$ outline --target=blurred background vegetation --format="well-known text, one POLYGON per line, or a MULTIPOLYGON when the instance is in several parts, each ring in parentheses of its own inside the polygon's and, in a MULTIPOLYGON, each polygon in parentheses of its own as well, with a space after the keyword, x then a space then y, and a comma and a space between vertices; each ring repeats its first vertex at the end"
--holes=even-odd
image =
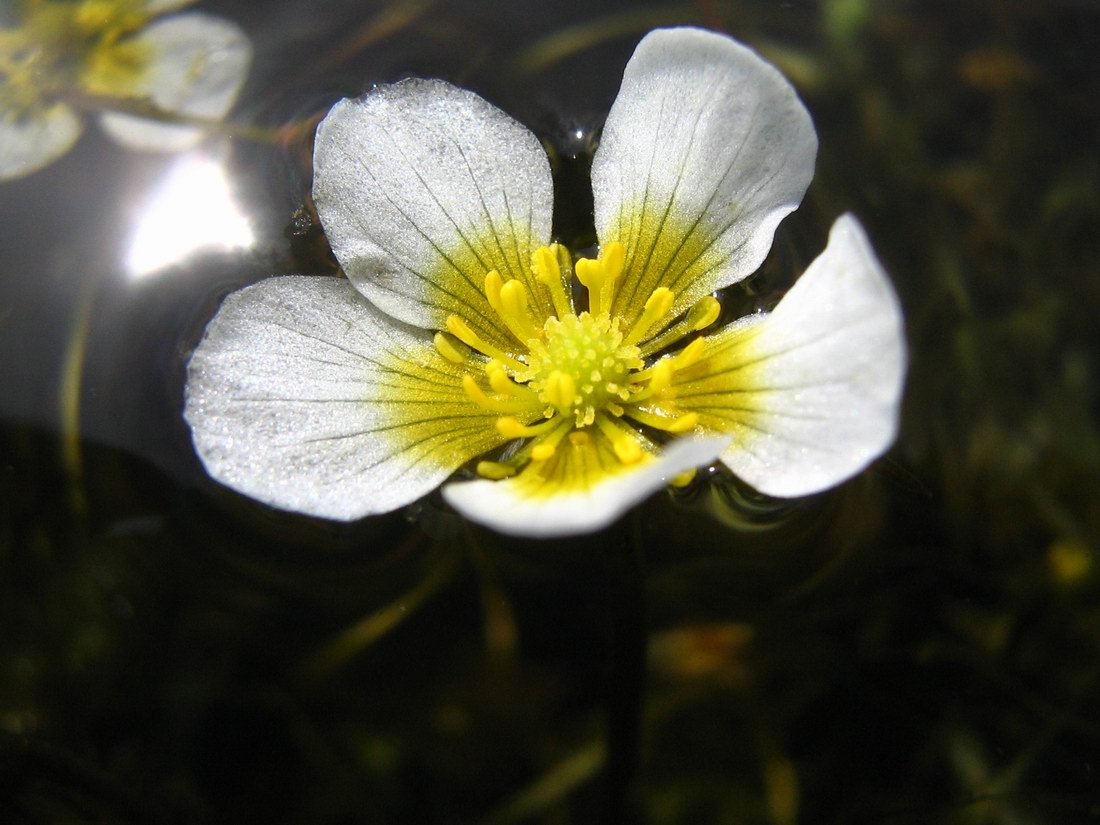
POLYGON ((14 823, 643 823, 1040 825, 1100 821, 1100 586, 1100 434, 1097 396, 1100 342, 1100 4, 1091 0, 703 0, 676 4, 612 2, 328 2, 312 5, 209 1, 202 8, 238 21, 253 39, 257 63, 233 121, 266 131, 269 140, 215 139, 259 239, 252 252, 201 255, 141 281, 120 275, 119 250, 139 194, 165 160, 128 154, 93 136, 45 172, 1 187, 0 377, 0 821, 14 823), (586 167, 630 51, 645 30, 674 22, 708 26, 747 41, 790 76, 814 117, 821 141, 817 177, 801 210, 784 222, 763 272, 725 297, 736 310, 772 302, 821 248, 833 217, 851 209, 864 221, 905 305, 912 358, 901 435, 891 454, 841 489, 801 502, 766 501, 719 472, 682 493, 658 495, 604 534, 566 542, 509 541, 461 522, 435 496, 394 515, 344 527, 268 511, 203 479, 179 416, 185 358, 224 293, 273 273, 333 268, 307 210, 311 129, 335 99, 405 75, 437 76, 474 89, 539 133, 553 154, 560 202, 556 233, 574 245, 591 241, 586 167))

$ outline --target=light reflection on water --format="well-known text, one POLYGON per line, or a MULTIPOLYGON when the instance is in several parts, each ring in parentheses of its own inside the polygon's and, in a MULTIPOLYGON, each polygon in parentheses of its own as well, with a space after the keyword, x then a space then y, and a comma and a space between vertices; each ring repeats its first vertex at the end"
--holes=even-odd
POLYGON ((249 249, 255 241, 249 222, 236 203, 223 168, 218 162, 206 156, 191 154, 174 160, 162 179, 137 210, 132 239, 125 260, 126 269, 133 277, 142 277, 175 264, 183 263, 198 251, 249 249))

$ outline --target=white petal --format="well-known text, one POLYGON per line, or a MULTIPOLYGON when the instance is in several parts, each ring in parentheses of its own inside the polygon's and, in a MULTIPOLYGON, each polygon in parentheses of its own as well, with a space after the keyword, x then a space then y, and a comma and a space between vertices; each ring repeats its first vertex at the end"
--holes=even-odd
MULTIPOLYGON (((236 23, 200 13, 188 13, 156 21, 135 36, 135 40, 148 44, 153 56, 141 89, 163 111, 215 122, 225 116, 235 101, 246 78, 252 55, 250 41, 236 23)), ((107 112, 101 116, 101 125, 110 136, 128 147, 141 150, 174 152, 193 147, 206 134, 202 128, 162 123, 136 116, 107 112)))
POLYGON ((723 35, 686 28, 653 31, 641 41, 626 68, 619 93, 610 112, 592 167, 597 231, 601 242, 620 241, 627 247, 627 261, 623 284, 616 297, 615 311, 632 321, 656 286, 665 286, 676 292, 679 311, 718 288, 732 284, 753 272, 767 255, 778 222, 798 205, 813 175, 817 138, 809 115, 786 78, 748 48, 723 35))
MULTIPOLYGON (((657 458, 609 475, 600 476, 590 488, 548 493, 538 488, 533 495, 529 484, 518 483, 518 477, 497 481, 482 480, 449 484, 443 488, 443 497, 465 517, 505 534, 543 538, 549 538, 593 532, 610 524, 633 506, 668 484, 669 480, 685 471, 712 462, 729 442, 725 437, 681 438, 670 444, 657 458)), ((556 479, 547 479, 547 487, 553 487, 556 479)), ((568 444, 558 450, 569 448, 568 444)))
POLYGON ((228 296, 189 363, 185 416, 192 429, 195 448, 209 473, 220 482, 272 506, 332 519, 348 520, 396 509, 429 492, 466 461, 504 442, 493 426, 498 414, 488 413, 469 400, 461 386, 462 369, 439 356, 425 332, 400 326, 374 308, 344 279, 291 276, 269 279, 228 296))
POLYGON ((496 268, 505 279, 518 278, 526 282, 530 299, 547 314, 551 303, 530 272, 530 255, 535 247, 548 243, 552 216, 552 185, 548 161, 540 143, 528 130, 473 93, 437 80, 411 80, 376 88, 361 98, 338 102, 317 129, 313 198, 336 258, 354 284, 377 305, 401 321, 428 328, 442 329, 449 314, 462 315, 478 332, 497 342, 509 342, 483 293, 485 273, 496 268))
POLYGON ((10 113, 0 112, 0 180, 18 178, 32 173, 48 165, 69 151, 81 135, 83 127, 81 119, 70 107, 59 103, 42 112, 35 112, 24 118, 17 119, 10 113))
POLYGON ((736 474, 764 493, 784 497, 802 496, 831 487, 857 473, 889 447, 895 438, 906 363, 903 317, 896 295, 858 220, 847 214, 834 223, 827 247, 769 315, 756 317, 712 337, 709 357, 675 377, 677 402, 683 409, 698 411, 703 427, 730 432, 735 438, 721 458, 736 474))

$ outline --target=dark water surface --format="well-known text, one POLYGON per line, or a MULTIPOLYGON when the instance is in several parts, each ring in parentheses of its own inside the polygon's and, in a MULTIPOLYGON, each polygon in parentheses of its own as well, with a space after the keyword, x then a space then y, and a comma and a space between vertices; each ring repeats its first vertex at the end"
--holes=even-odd
MULTIPOLYGON (((0 823, 833 823, 993 823, 1011 825, 1100 822, 1100 434, 1097 391, 1100 366, 1100 4, 1088 0, 929 2, 894 0, 764 0, 641 5, 625 2, 202 2, 201 8, 238 22, 252 38, 256 62, 226 134, 212 136, 198 153, 219 165, 254 237, 246 250, 205 249, 142 274, 132 258, 136 228, 178 158, 128 153, 90 128, 75 150, 48 168, 0 189, 0 823), (559 205, 555 234, 578 247, 592 241, 586 165, 630 51, 648 28, 680 21, 722 29, 752 45, 788 73, 814 117, 821 143, 817 175, 801 209, 783 223, 763 272, 726 297, 745 310, 782 292, 820 249, 834 216, 852 209, 864 222, 904 302, 912 357, 900 438, 889 455, 840 489, 798 502, 767 501, 721 473, 676 495, 660 493, 603 534, 559 543, 506 539, 464 523, 435 496, 396 514, 341 526, 271 511, 207 480, 180 416, 185 361, 224 294, 274 273, 334 271, 322 236, 292 219, 309 194, 312 127, 334 100, 407 75, 440 77, 475 90, 534 130, 553 149, 559 205)), ((225 199, 190 201, 175 219, 182 229, 225 199)))

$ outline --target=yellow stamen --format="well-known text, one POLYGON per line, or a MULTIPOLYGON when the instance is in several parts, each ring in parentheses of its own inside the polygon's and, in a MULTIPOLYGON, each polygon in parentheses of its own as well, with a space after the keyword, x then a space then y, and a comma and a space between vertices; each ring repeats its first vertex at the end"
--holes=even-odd
POLYGON ((500 480, 515 474, 517 470, 516 466, 510 464, 490 461, 480 461, 476 469, 478 474, 483 477, 492 480, 500 480))
POLYGON ((666 287, 659 287, 654 291, 646 302, 642 313, 624 340, 624 344, 634 344, 646 337, 655 324, 666 316, 673 306, 675 299, 675 294, 666 287))
POLYGON ((637 436, 634 432, 616 424, 614 419, 603 416, 596 417, 596 423, 601 432, 608 438, 616 455, 623 464, 632 464, 638 462, 643 457, 643 451, 637 436))
POLYGON ((685 487, 693 481, 697 473, 696 468, 691 468, 675 476, 669 480, 669 484, 674 487, 681 488, 685 487))
POLYGON ((672 433, 683 433, 694 429, 698 424, 699 418, 698 414, 694 412, 678 415, 667 409, 659 406, 646 409, 634 407, 624 412, 628 417, 653 428, 672 433))
POLYGON ((531 451, 532 460, 545 460, 551 457, 556 451, 557 446, 565 436, 572 432, 572 424, 567 417, 556 419, 558 426, 532 446, 531 451))
POLYGON ((442 332, 438 332, 433 339, 436 350, 447 360, 457 364, 462 364, 466 363, 470 352, 467 347, 452 336, 442 332))
POLYGON ((501 311, 501 304, 500 295, 504 281, 497 270, 491 270, 486 275, 484 281, 484 290, 488 301, 491 307, 500 314, 501 311))
POLYGON ((538 280, 548 288, 557 315, 560 319, 575 312, 570 298, 568 286, 572 275, 571 262, 568 251, 558 243, 538 248, 532 254, 532 270, 538 280))
POLYGON ((496 429, 504 437, 510 439, 528 438, 544 434, 551 430, 560 426, 561 420, 552 419, 533 425, 525 425, 513 417, 509 416, 503 416, 496 421, 496 429))
POLYGON ((509 395, 533 403, 537 398, 537 394, 528 388, 513 381, 508 375, 506 370, 498 361, 490 360, 485 366, 485 371, 491 387, 496 392, 501 395, 509 395))
POLYGON ((498 399, 488 397, 470 374, 462 375, 462 382, 463 388, 469 398, 482 407, 494 412, 505 413, 530 412, 539 405, 516 399, 498 399))
POLYGON ((447 330, 462 342, 486 355, 499 361, 512 370, 518 372, 526 369, 526 365, 513 356, 485 341, 459 316, 453 315, 446 320, 447 330))
POLYGON ((670 387, 673 368, 673 358, 663 358, 649 368, 641 371, 631 377, 638 382, 649 381, 646 386, 630 395, 628 402, 635 403, 661 393, 670 387))
POLYGON ((598 259, 582 259, 577 261, 575 271, 580 282, 587 288, 589 295, 589 312, 594 316, 608 312, 614 297, 615 285, 622 273, 625 260, 625 249, 620 242, 611 242, 601 247, 598 259))
POLYGON ((520 342, 526 344, 529 340, 539 337, 540 332, 535 326, 528 311, 528 295, 524 286, 519 280, 510 280, 501 287, 499 294, 500 307, 498 311, 505 323, 520 342))
POLYGON ((706 339, 700 337, 692 341, 673 357, 674 362, 673 369, 678 370, 685 369, 698 361, 707 345, 706 339))
POLYGON ((712 296, 706 296, 694 304, 688 312, 684 319, 640 347, 643 356, 647 356, 659 351, 672 344, 689 334, 704 329, 714 323, 721 313, 721 304, 712 296))

